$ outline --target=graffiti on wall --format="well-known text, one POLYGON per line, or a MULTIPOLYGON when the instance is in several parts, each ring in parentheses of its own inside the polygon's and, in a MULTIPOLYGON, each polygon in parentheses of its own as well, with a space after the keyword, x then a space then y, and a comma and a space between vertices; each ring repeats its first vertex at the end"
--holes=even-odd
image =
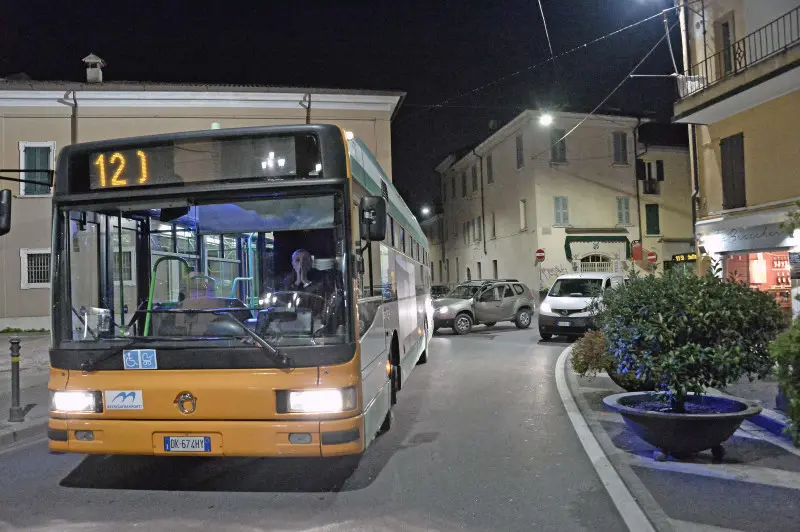
POLYGON ((566 266, 562 264, 553 266, 541 268, 541 276, 542 286, 548 286, 554 282, 559 276, 568 274, 571 270, 571 266, 566 266))

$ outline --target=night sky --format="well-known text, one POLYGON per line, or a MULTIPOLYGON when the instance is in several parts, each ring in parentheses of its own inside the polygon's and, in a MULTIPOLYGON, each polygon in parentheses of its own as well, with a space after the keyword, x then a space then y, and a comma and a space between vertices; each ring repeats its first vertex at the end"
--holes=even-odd
MULTIPOLYGON (((665 32, 660 17, 552 63, 512 77, 489 88, 451 101, 446 107, 430 110, 430 106, 547 59, 550 55, 537 0, 385 1, 205 1, 115 1, 54 3, 50 0, 11 0, 0 18, 0 77, 24 71, 34 79, 82 80, 85 74, 80 59, 91 52, 107 60, 104 79, 275 85, 402 90, 409 94, 393 128, 393 170, 395 182, 413 206, 428 203, 438 193, 433 169, 449 152, 486 138, 490 119, 505 123, 527 106, 589 111, 598 104, 665 32)), ((541 0, 555 54, 560 53, 672 6, 672 0, 541 0)), ((674 79, 631 79, 606 106, 614 110, 667 118, 676 95, 674 79)), ((673 70, 665 42, 642 68, 641 73, 669 73, 673 70)), ((679 32, 671 32, 676 55, 680 53, 679 32)), ((672 10, 669 23, 678 19, 672 10)))

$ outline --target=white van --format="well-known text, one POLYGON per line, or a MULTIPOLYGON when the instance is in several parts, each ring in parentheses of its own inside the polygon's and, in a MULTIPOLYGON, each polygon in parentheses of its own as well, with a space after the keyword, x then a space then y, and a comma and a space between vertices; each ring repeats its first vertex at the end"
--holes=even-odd
POLYGON ((624 276, 620 273, 575 273, 558 277, 540 306, 538 319, 540 335, 543 340, 550 340, 554 335, 573 336, 579 336, 586 332, 592 325, 592 317, 588 309, 594 297, 602 297, 602 293, 607 289, 624 283, 624 276))

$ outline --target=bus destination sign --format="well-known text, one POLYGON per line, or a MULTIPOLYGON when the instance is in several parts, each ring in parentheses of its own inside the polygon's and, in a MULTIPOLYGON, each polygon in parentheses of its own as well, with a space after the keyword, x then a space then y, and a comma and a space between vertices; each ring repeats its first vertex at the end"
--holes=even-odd
POLYGON ((697 260, 697 253, 685 253, 683 254, 677 254, 672 256, 672 261, 677 263, 686 262, 693 262, 697 260))

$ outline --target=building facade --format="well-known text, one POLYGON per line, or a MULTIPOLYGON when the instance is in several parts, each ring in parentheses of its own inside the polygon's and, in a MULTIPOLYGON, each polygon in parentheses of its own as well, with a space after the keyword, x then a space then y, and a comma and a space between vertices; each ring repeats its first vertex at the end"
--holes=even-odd
MULTIPOLYGON (((403 98, 403 93, 388 92, 282 88, 274 87, 150 84, 134 82, 102 82, 95 68, 86 83, 0 80, 0 168, 54 170, 58 151, 69 143, 190 130, 305 123, 308 113, 302 105, 310 99, 310 120, 315 123, 333 123, 351 131, 365 142, 387 173, 391 176, 391 121, 403 98)), ((0 239, 0 327, 49 328, 50 248, 51 203, 49 186, 3 182, 0 186, 14 191, 11 232, 0 239)))
POLYGON ((673 250, 669 238, 691 238, 691 212, 688 194, 680 185, 671 186, 673 180, 688 183, 687 164, 682 151, 659 151, 653 145, 645 155, 654 162, 660 159, 669 171, 660 174, 662 182, 669 176, 669 183, 662 186, 669 199, 637 181, 635 139, 639 119, 628 117, 594 115, 563 140, 559 140, 582 120, 584 115, 560 112, 551 114, 552 123, 546 125, 539 111, 525 111, 476 147, 449 156, 437 167, 444 207, 444 230, 440 265, 434 264, 445 284, 453 284, 471 279, 494 278, 516 278, 537 290, 549 287, 559 275, 576 271, 626 271, 635 266, 633 250, 643 238, 640 228, 649 211, 651 218, 660 216, 660 223, 646 241, 650 247, 668 252, 673 250), (674 209, 681 200, 671 194, 683 195, 684 209, 674 209), (536 251, 544 250, 545 260, 537 261, 536 251))
POLYGON ((674 104, 674 122, 690 124, 698 251, 721 262, 725 277, 734 277, 758 289, 771 292, 789 315, 792 310, 800 272, 792 272, 791 265, 800 263, 800 235, 787 233, 780 225, 800 200, 800 152, 798 140, 800 125, 800 0, 709 0, 699 5, 680 4, 684 63, 691 66, 679 79, 680 99, 674 104))

